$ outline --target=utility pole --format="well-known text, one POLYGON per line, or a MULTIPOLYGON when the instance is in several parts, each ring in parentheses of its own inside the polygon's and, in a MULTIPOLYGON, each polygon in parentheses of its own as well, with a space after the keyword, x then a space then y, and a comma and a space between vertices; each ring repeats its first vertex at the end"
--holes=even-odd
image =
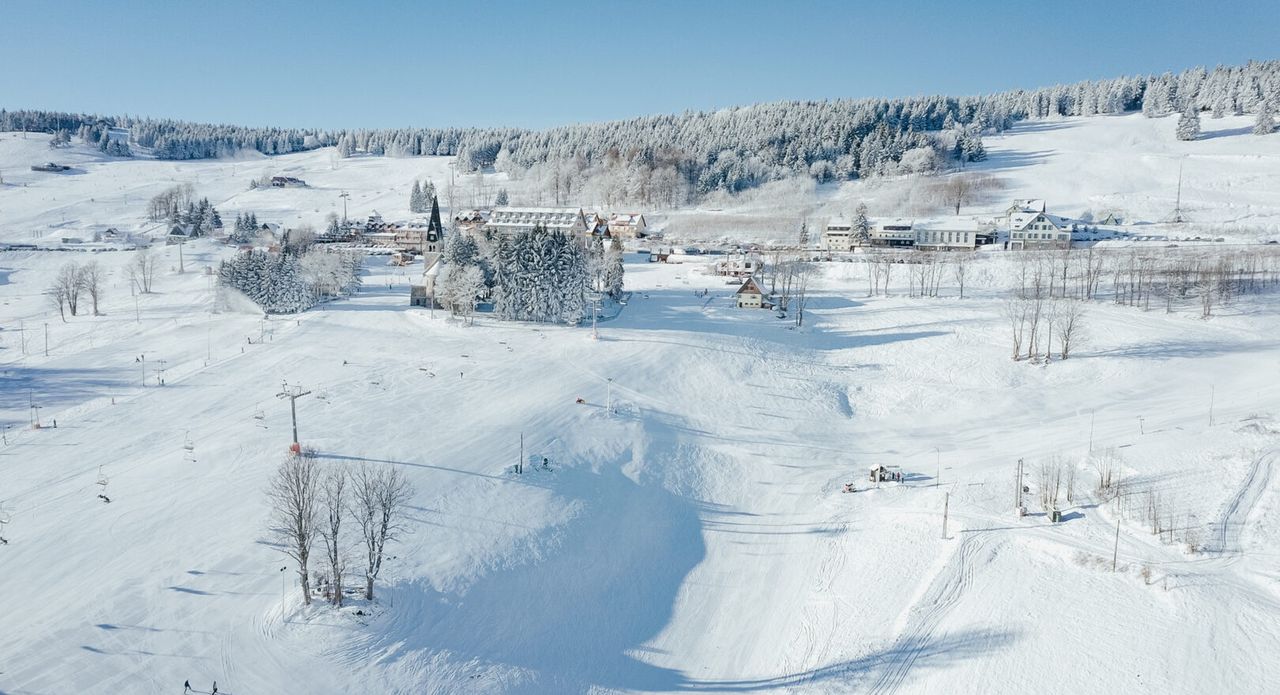
POLYGON ((48 349, 48 324, 46 321, 44 324, 44 356, 48 357, 49 354, 48 349))
POLYGON ((178 242, 179 250, 179 274, 183 274, 185 272, 184 268, 183 253, 183 247, 185 244, 185 236, 184 239, 178 242))
POLYGON ((1094 434, 1094 424, 1096 412, 1091 410, 1090 429, 1089 440, 1088 453, 1091 454, 1092 453, 1092 449, 1094 434))
POLYGON ((1118 550, 1118 544, 1120 532, 1120 519, 1117 515, 1115 540, 1113 550, 1113 562, 1112 571, 1115 572, 1117 568, 1118 550))
POLYGON ((1212 427, 1214 423, 1214 411, 1215 389, 1215 385, 1211 384, 1211 388, 1209 410, 1209 426, 1212 427))
POLYGON ((300 445, 298 440, 296 410, 296 399, 312 393, 299 385, 290 387, 286 382, 282 384, 282 391, 276 395, 279 398, 285 398, 289 399, 291 406, 292 427, 293 441, 293 448, 296 454, 300 452, 300 445))
POLYGON ((944 500, 944 514, 942 532, 942 537, 944 540, 948 538, 947 530, 949 509, 949 491, 945 493, 944 500))
POLYGON ((141 364, 141 386, 145 389, 145 354, 142 354, 137 361, 141 364))
POLYGON ((606 409, 607 413, 612 414, 612 404, 611 391, 613 379, 612 377, 607 378, 607 400, 606 409))
POLYGON ((34 400, 33 391, 29 391, 30 406, 31 412, 31 423, 34 429, 40 429, 41 425, 39 417, 39 410, 42 406, 37 405, 34 400))
POLYGON ((25 330, 24 325, 22 320, 19 320, 19 327, 20 339, 22 355, 26 356, 25 334, 25 330))
POLYGON ((523 471, 524 451, 524 446, 523 431, 520 434, 520 451, 519 458, 516 465, 516 473, 521 475, 523 471))
POLYGON ((343 215, 343 221, 345 224, 348 220, 347 202, 349 198, 349 193, 344 190, 339 196, 343 201, 344 210, 343 215))
POLYGON ((597 319, 598 305, 594 299, 593 301, 592 310, 593 308, 592 323, 592 340, 598 340, 597 319))
POLYGON ((1023 476, 1024 462, 1022 458, 1019 458, 1017 464, 1016 498, 1015 500, 1015 513, 1021 518, 1023 487, 1023 476))
POLYGON ((157 376, 158 386, 163 386, 164 384, 165 365, 168 361, 161 359, 156 361, 158 365, 157 370, 157 376))
POLYGON ((136 323, 140 323, 140 312, 137 295, 135 293, 134 297, 135 301, 135 317, 136 323))

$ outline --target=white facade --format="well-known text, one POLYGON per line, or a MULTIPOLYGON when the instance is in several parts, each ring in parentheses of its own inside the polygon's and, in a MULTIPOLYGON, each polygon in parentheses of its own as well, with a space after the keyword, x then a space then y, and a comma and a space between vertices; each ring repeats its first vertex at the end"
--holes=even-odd
POLYGON ((1056 248, 1069 248, 1071 241, 1071 224, 1065 219, 1042 212, 1020 212, 1010 215, 1009 242, 1009 249, 1056 248))
POLYGON ((973 250, 978 244, 978 230, 971 228, 947 227, 915 228, 915 247, 922 250, 973 250))
POLYGON ((915 234, 913 220, 896 219, 875 224, 870 233, 870 241, 872 246, 909 247, 915 245, 915 234))
POLYGON ((852 222, 845 218, 832 218, 827 223, 822 235, 822 247, 829 251, 851 251, 857 244, 852 222))

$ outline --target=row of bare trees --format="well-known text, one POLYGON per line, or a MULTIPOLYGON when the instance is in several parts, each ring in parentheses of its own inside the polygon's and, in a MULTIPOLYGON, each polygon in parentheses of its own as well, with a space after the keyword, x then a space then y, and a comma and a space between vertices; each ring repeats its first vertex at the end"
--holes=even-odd
POLYGON ((868 296, 889 296, 890 284, 894 267, 901 265, 908 276, 909 297, 940 297, 942 285, 949 276, 960 298, 964 297, 965 288, 971 276, 972 253, 966 252, 917 252, 909 254, 890 252, 867 251, 863 256, 867 265, 868 296))
POLYGON ((373 601, 375 581, 382 571, 387 544, 399 539, 406 530, 405 511, 414 491, 401 470, 395 466, 376 467, 363 463, 349 471, 338 462, 321 463, 307 456, 290 456, 281 463, 269 484, 267 494, 271 508, 270 532, 282 552, 296 563, 305 605, 311 603, 312 591, 310 569, 313 547, 322 543, 328 582, 325 592, 335 607, 342 607, 344 578, 352 558, 358 556, 365 581, 364 598, 373 601), (346 519, 355 524, 359 542, 351 545, 344 529, 346 519))
POLYGON ((1280 250, 1266 246, 1245 248, 1177 248, 1100 250, 1093 247, 1047 251, 1021 251, 1016 258, 1019 294, 1044 294, 1051 298, 1091 300, 1102 299, 1107 288, 1114 303, 1150 310, 1154 302, 1170 313, 1183 304, 1194 306, 1206 318, 1212 315, 1214 308, 1228 303, 1238 295, 1262 291, 1280 285, 1280 250))
POLYGON ((86 294, 91 302, 92 315, 99 316, 99 303, 103 294, 106 272, 96 260, 92 260, 82 265, 72 262, 63 265, 55 276, 46 293, 51 304, 56 306, 63 321, 67 321, 67 313, 74 317, 78 315, 81 305, 81 300, 86 294))

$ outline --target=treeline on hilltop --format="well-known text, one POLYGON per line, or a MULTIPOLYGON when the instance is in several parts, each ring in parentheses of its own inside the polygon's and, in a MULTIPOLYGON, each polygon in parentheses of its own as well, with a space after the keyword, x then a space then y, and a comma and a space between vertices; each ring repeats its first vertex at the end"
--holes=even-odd
POLYGON ((1150 117, 1193 108, 1218 114, 1254 113, 1265 105, 1280 111, 1280 60, 1211 69, 1196 68, 1177 73, 1088 81, 1033 90, 1015 90, 980 96, 778 102, 710 111, 663 115, 534 131, 514 128, 416 128, 373 130, 322 130, 242 127, 128 117, 104 118, 89 115, 35 111, 0 111, 0 129, 56 132, 63 130, 100 135, 98 130, 110 126, 130 128, 132 143, 163 159, 194 159, 215 157, 250 148, 271 156, 334 145, 343 157, 363 153, 392 156, 457 155, 464 171, 493 166, 519 174, 526 171, 552 172, 557 193, 573 182, 560 180, 560 173, 610 168, 630 173, 628 200, 652 195, 642 189, 656 181, 690 196, 719 190, 735 191, 796 174, 808 174, 819 180, 857 178, 939 166, 944 158, 981 159, 979 133, 998 132, 1023 119, 1065 115, 1116 114, 1140 109, 1150 117))

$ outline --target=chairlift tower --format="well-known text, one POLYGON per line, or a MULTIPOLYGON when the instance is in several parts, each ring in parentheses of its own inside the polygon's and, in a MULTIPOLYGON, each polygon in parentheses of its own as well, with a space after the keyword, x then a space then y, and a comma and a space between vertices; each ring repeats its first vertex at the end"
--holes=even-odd
POLYGON ((282 391, 277 394, 277 397, 283 399, 289 399, 291 408, 292 428, 292 434, 293 438, 291 449, 295 453, 300 453, 300 445, 298 440, 296 410, 296 400, 301 397, 308 395, 312 392, 304 389, 301 385, 289 386, 285 381, 282 385, 282 391))

